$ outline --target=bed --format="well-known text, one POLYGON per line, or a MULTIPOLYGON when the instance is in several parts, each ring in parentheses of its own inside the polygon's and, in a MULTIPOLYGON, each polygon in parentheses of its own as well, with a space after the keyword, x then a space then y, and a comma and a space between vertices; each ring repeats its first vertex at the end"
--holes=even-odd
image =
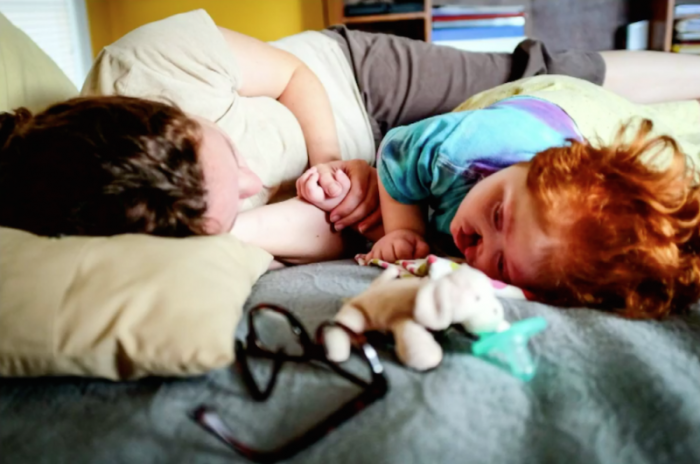
MULTIPOLYGON (((421 374, 401 367, 389 351, 379 350, 390 385, 387 396, 352 418, 312 447, 295 456, 289 462, 318 463, 374 462, 381 463, 442 462, 495 463, 700 463, 700 308, 694 308, 689 315, 660 322, 635 322, 584 309, 563 310, 530 302, 504 301, 510 320, 539 315, 547 319, 551 327, 532 342, 539 359, 538 373, 530 383, 522 383, 503 370, 456 349, 450 350, 440 368, 421 374)), ((201 402, 216 406, 240 440, 263 449, 272 447, 303 431, 358 392, 352 385, 311 365, 285 365, 271 399, 261 404, 252 400, 235 369, 222 369, 200 377, 185 379, 152 379, 121 383, 78 378, 0 379, 0 454, 2 463, 223 463, 247 461, 193 423, 187 416, 201 402)), ((259 280, 246 304, 247 309, 262 301, 281 304, 293 311, 310 331, 336 312, 345 298, 361 292, 380 271, 340 261, 271 271, 259 280)), ((245 334, 245 324, 240 324, 237 336, 245 334)))
MULTIPOLYGON (((406 463, 419 462, 512 463, 700 463, 700 305, 688 315, 659 322, 633 322, 585 309, 565 311, 531 302, 504 301, 508 318, 512 320, 538 315, 546 318, 551 327, 532 342, 539 359, 539 371, 531 383, 523 383, 501 369, 464 353, 458 343, 448 343, 449 352, 440 367, 423 375, 399 366, 390 351, 379 351, 390 385, 389 394, 289 461, 301 463, 406 463)), ((241 441, 262 449, 278 445, 317 422, 358 392, 352 385, 311 365, 285 365, 271 399, 264 403, 253 402, 236 370, 224 368, 202 376, 183 379, 154 378, 122 383, 82 378, 0 378, 0 463, 225 463, 246 461, 196 425, 188 416, 200 402, 216 406, 241 441)), ((297 267, 267 273, 258 282, 246 304, 247 310, 261 302, 279 303, 293 311, 310 331, 337 312, 344 298, 360 293, 379 274, 377 269, 357 266, 349 260, 297 267)), ((0 109, 25 105, 35 109, 76 94, 77 90, 27 37, 20 37, 14 54, 3 54, 5 78, 15 77, 14 84, 0 88, 0 109), (36 97, 36 101, 17 100, 27 96, 36 97)), ((17 39, 15 31, 0 14, 4 44, 17 39)), ((231 339, 247 331, 243 322, 231 339)))

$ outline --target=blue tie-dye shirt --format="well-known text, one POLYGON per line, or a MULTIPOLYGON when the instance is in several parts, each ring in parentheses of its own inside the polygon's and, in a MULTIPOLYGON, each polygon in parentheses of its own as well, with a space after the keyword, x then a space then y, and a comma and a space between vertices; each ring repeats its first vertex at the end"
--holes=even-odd
POLYGON ((457 112, 437 116, 390 130, 380 145, 377 161, 378 175, 391 197, 404 204, 414 204, 426 201, 433 210, 432 225, 438 232, 449 234, 449 226, 465 196, 476 183, 485 176, 516 163, 530 160, 535 154, 549 148, 568 145, 570 139, 583 140, 573 120, 557 105, 535 97, 517 96, 506 99, 480 110, 457 112))

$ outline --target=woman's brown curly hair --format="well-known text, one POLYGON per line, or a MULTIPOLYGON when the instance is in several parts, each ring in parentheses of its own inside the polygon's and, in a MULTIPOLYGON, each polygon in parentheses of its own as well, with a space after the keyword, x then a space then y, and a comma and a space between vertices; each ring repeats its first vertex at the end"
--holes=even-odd
POLYGON ((24 108, 0 115, 0 225, 22 229, 41 235, 111 235, 123 233, 143 233, 176 237, 204 234, 203 217, 206 210, 204 179, 197 157, 200 129, 198 124, 176 107, 141 99, 114 96, 106 97, 78 98, 54 105, 34 116, 24 108))
POLYGON ((556 253, 552 250, 539 266, 539 281, 546 283, 534 293, 544 302, 567 306, 586 306, 619 311, 625 316, 633 318, 658 317, 685 310, 700 297, 700 236, 700 194, 694 169, 673 139, 666 136, 651 138, 652 122, 645 119, 632 142, 624 142, 629 126, 621 127, 614 144, 598 149, 586 143, 573 143, 567 147, 550 149, 536 155, 530 163, 527 184, 539 207, 543 224, 567 245, 566 252, 556 253), (670 164, 662 169, 653 165, 670 153, 670 164))

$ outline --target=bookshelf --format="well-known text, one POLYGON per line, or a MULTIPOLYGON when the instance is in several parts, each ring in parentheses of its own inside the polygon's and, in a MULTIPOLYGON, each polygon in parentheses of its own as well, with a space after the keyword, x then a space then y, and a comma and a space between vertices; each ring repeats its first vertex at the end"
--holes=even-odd
POLYGON ((432 0, 422 0, 424 10, 415 12, 364 15, 360 16, 344 16, 344 0, 324 0, 325 13, 327 26, 343 24, 352 29, 358 29, 370 32, 385 32, 430 42, 432 26, 432 0))
POLYGON ((670 52, 673 40, 674 16, 674 9, 676 5, 687 4, 700 3, 700 0, 652 0, 652 13, 649 42, 650 49, 655 50, 670 52))

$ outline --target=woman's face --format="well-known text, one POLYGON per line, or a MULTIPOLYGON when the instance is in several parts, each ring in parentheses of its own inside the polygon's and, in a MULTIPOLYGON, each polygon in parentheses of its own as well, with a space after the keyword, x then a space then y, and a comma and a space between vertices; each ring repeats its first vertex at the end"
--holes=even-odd
POLYGON ((457 247, 464 255, 468 264, 482 271, 492 278, 523 288, 536 286, 537 266, 543 258, 547 250, 558 245, 558 241, 546 233, 540 225, 534 200, 526 185, 528 165, 514 165, 490 175, 476 184, 463 200, 450 226, 450 231, 457 247))
POLYGON ((232 228, 238 213, 241 201, 258 193, 262 187, 261 179, 247 167, 247 163, 234 146, 227 134, 220 129, 216 124, 199 117, 193 117, 201 126, 201 139, 198 154, 203 171, 206 191, 207 208, 205 229, 207 233, 212 234, 228 233, 232 228))

